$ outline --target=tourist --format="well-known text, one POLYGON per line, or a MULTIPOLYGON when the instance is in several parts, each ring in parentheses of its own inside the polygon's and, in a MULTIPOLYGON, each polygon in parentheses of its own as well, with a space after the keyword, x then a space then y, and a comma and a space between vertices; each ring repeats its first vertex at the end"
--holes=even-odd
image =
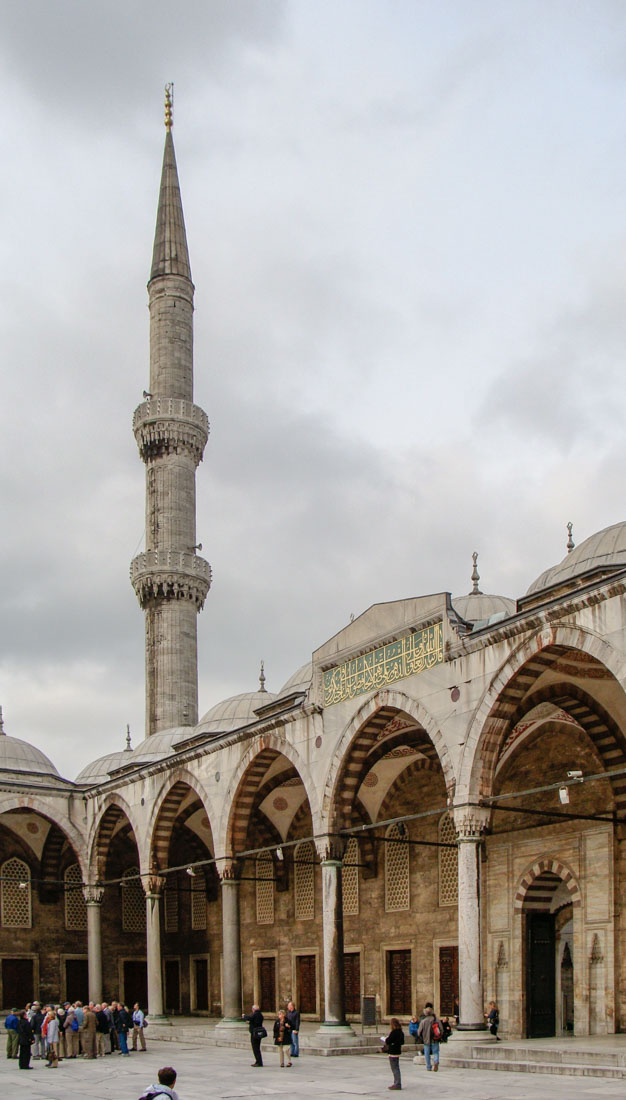
POLYGON ((418 1030, 418 1038, 421 1038, 424 1044, 424 1056, 427 1070, 437 1072, 439 1068, 439 1047, 441 1036, 441 1025, 434 1012, 433 1004, 429 1002, 425 1005, 425 1014, 420 1022, 418 1030))
POLYGON ((258 1004, 252 1004, 252 1013, 243 1017, 249 1024, 249 1028, 251 1040, 251 1044, 255 1060, 252 1064, 252 1068, 263 1067, 261 1048, 262 1039, 268 1034, 263 1024, 263 1017, 258 1004))
POLYGON ((7 1034, 6 1055, 7 1059, 17 1058, 18 1054, 18 1018, 16 1009, 12 1008, 5 1020, 5 1027, 7 1034))
POLYGON ((41 1030, 45 1015, 41 1007, 39 1002, 33 1002, 31 1020, 31 1025, 33 1028, 34 1037, 33 1058, 39 1060, 45 1056, 45 1041, 41 1034, 41 1030))
POLYGON ((47 1052, 48 1060, 46 1068, 57 1068, 59 1061, 59 1021, 56 1012, 51 1006, 42 1026, 42 1032, 45 1036, 47 1045, 47 1052))
POLYGON ((78 1034, 79 1024, 73 1007, 70 1005, 67 1010, 63 1026, 66 1055, 67 1059, 75 1059, 79 1051, 79 1039, 78 1034))
POLYGON ((158 1084, 150 1085, 139 1100, 151 1100, 152 1097, 163 1096, 169 1097, 172 1100, 179 1100, 178 1095, 174 1089, 177 1077, 174 1067, 164 1067, 158 1071, 158 1084))
POLYGON ((498 1035, 499 1019, 499 1011, 495 1002, 491 1000, 488 1005, 488 1011, 485 1015, 490 1032, 494 1037, 496 1041, 501 1041, 498 1035))
POLYGON ((300 1019, 300 1012, 297 1010, 293 1001, 289 1001, 287 1008, 287 1019, 291 1028, 291 1040, 290 1057, 293 1059, 299 1057, 299 1041, 300 1019))
POLYGON ((91 1004, 83 1009, 83 1024, 81 1030, 83 1053, 83 1058, 96 1059, 96 1041, 97 1019, 91 1004))
POLYGON ((274 1044, 278 1047, 280 1068, 291 1067, 292 1063, 290 1060, 285 1063, 284 1056, 284 1050, 286 1046, 291 1048, 291 1028, 284 1009, 280 1009, 273 1028, 274 1044))
POLYGON ((133 1052, 137 1050, 137 1040, 139 1039, 140 1046, 142 1051, 146 1051, 146 1045, 144 1033, 145 1021, 145 1016, 138 1003, 135 1003, 133 1009, 132 1020, 133 1026, 132 1047, 133 1052))
POLYGON ((399 1019, 393 1017, 390 1022, 391 1029, 389 1034, 384 1040, 384 1046, 389 1056, 389 1061, 393 1077, 393 1084, 387 1087, 389 1091, 394 1091, 401 1090, 400 1056, 405 1039, 399 1019))
POLYGON ((120 1049, 119 1053, 124 1056, 129 1056, 127 1041, 128 1032, 132 1023, 132 1018, 125 1005, 118 1003, 116 1013, 114 1013, 115 1025, 120 1049))
POLYGON ((110 1040, 109 1036, 110 1028, 110 1024, 102 1004, 95 1005, 96 1023, 96 1053, 99 1058, 110 1052, 110 1040))
POLYGON ((19 1070, 27 1070, 31 1069, 30 1065, 31 1049, 34 1038, 32 1027, 26 1010, 22 1010, 19 1014, 17 1036, 18 1036, 19 1066, 19 1070))

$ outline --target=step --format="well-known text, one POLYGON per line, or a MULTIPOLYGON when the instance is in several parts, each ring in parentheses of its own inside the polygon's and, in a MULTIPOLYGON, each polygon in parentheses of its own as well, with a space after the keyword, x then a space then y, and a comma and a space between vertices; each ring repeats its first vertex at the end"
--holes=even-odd
POLYGON ((554 1062, 516 1059, 496 1060, 491 1058, 475 1057, 451 1057, 444 1060, 443 1064, 451 1068, 473 1069, 525 1073, 537 1073, 567 1076, 583 1076, 603 1078, 626 1079, 626 1068, 611 1064, 593 1064, 578 1062, 554 1062))
POLYGON ((522 1061, 553 1064, 572 1064, 609 1066, 626 1068, 626 1052, 599 1050, 584 1050, 556 1048, 525 1047, 520 1045, 508 1046, 498 1044, 493 1046, 485 1045, 470 1047, 469 1057, 495 1061, 522 1061))

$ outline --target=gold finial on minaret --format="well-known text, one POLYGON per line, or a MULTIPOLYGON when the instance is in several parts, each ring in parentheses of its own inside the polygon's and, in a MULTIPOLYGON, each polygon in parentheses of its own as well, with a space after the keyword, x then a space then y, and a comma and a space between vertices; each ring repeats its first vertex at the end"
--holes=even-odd
POLYGON ((165 127, 168 132, 171 131, 173 123, 173 104, 174 86, 173 81, 165 85, 165 127))

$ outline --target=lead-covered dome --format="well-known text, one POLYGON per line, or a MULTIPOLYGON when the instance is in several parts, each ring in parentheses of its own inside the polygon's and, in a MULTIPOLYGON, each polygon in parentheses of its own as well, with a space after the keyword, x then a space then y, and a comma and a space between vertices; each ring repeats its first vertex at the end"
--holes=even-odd
POLYGON ((305 692, 309 689, 312 678, 312 662, 310 659, 296 671, 292 675, 282 687, 278 694, 278 698, 292 695, 301 692, 305 692))
POLYGON ((39 775, 47 775, 58 777, 59 773, 47 756, 34 746, 20 739, 1 733, 0 738, 0 771, 18 772, 39 775))
POLYGON ((593 534, 565 556, 560 563, 544 571, 533 583, 528 590, 527 597, 548 589, 558 588, 580 578, 592 578, 593 574, 605 575, 626 568, 626 522, 620 522, 593 534))
POLYGON ((110 753, 93 761, 84 767, 75 779, 76 783, 87 783, 92 784, 99 782, 105 781, 110 777, 110 773, 131 762, 132 750, 129 749, 119 751, 110 753))
POLYGON ((507 617, 515 613, 516 609, 516 601, 510 598, 493 594, 471 593, 464 596, 454 597, 452 601, 454 608, 458 615, 467 622, 475 623, 479 621, 486 621, 493 620, 494 616, 507 617))
POLYGON ((251 724, 257 720, 255 711, 273 702, 278 697, 273 693, 263 690, 243 693, 228 698, 216 704, 206 712, 198 724, 197 731, 204 733, 213 733, 230 732, 251 724))

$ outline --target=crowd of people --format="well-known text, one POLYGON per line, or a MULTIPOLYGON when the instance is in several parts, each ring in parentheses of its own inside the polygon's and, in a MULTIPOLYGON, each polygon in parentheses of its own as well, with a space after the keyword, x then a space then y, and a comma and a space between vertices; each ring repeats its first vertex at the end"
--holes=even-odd
POLYGON ((132 1050, 146 1051, 145 1030, 148 1020, 137 1002, 131 1011, 121 1002, 95 1004, 91 1002, 85 1005, 79 1000, 61 1005, 42 1005, 36 1000, 20 1010, 13 1008, 4 1021, 7 1038, 6 1053, 7 1059, 18 1059, 20 1070, 31 1070, 30 1060, 46 1060, 46 1068, 56 1068, 63 1059, 87 1058, 94 1059, 115 1053, 129 1057, 128 1039, 132 1038, 132 1050))

